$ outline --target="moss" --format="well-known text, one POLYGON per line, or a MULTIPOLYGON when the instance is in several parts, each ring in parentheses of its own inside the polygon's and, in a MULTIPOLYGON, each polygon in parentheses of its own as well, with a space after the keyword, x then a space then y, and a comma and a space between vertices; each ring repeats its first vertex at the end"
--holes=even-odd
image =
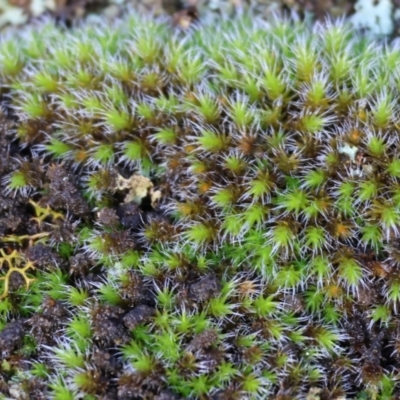
POLYGON ((395 45, 371 42, 341 22, 310 27, 302 23, 279 19, 270 24, 247 15, 215 24, 206 20, 186 31, 165 21, 144 19, 130 13, 116 24, 99 28, 89 23, 68 30, 50 24, 20 32, 20 38, 4 38, 0 45, 1 100, 4 107, 0 129, 0 177, 4 190, 0 192, 0 284, 6 295, 0 304, 1 390, 8 394, 21 387, 29 398, 44 397, 58 399, 95 398, 197 398, 201 399, 374 397, 383 399, 398 395, 400 274, 399 236, 400 206, 398 111, 400 53, 395 45))

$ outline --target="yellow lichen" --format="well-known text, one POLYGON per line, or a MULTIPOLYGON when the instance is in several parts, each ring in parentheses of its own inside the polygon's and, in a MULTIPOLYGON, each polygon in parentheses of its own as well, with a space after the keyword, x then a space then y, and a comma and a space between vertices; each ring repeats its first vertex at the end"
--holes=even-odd
POLYGON ((52 210, 47 204, 47 207, 43 207, 41 206, 37 203, 32 200, 29 200, 29 202, 34 208, 35 213, 36 217, 32 217, 31 219, 36 221, 41 227, 41 223, 47 218, 52 218, 53 220, 60 219, 64 219, 64 215, 62 213, 52 210))
POLYGON ((29 247, 33 245, 35 240, 36 241, 47 237, 50 235, 50 232, 41 232, 36 234, 30 235, 9 235, 2 238, 0 238, 0 242, 6 243, 7 242, 17 243, 21 246, 25 240, 26 240, 30 241, 28 243, 29 247))
POLYGON ((4 287, 2 295, 0 296, 0 300, 1 300, 7 297, 9 293, 10 279, 12 273, 16 272, 20 274, 23 278, 25 282, 26 289, 29 289, 30 284, 36 280, 27 276, 27 271, 30 269, 34 270, 35 268, 32 262, 28 260, 28 262, 17 250, 13 250, 11 254, 6 254, 4 249, 0 249, 0 269, 2 269, 6 262, 9 270, 7 272, 4 276, 0 277, 0 281, 4 281, 4 287), (21 265, 24 264, 24 266, 21 265))

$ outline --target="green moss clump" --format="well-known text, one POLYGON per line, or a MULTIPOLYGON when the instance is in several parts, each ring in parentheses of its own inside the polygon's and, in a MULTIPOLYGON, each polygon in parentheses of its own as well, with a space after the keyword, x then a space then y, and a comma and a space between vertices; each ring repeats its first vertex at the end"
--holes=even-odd
POLYGON ((335 398, 348 397, 389 399, 398 395, 400 264, 400 178, 399 138, 400 52, 396 46, 370 43, 344 24, 329 23, 311 28, 298 22, 278 21, 270 24, 247 16, 215 25, 204 22, 183 32, 165 22, 129 15, 117 24, 99 28, 89 24, 68 30, 49 25, 39 31, 29 30, 0 43, 0 75, 3 104, 0 155, 0 176, 5 189, 0 195, 0 245, 4 256, 18 250, 35 266, 32 285, 26 291, 18 277, 10 277, 11 289, 0 308, 0 351, 5 362, 0 367, 7 395, 17 381, 31 397, 36 390, 53 399, 132 398, 232 399, 283 398, 335 398), (24 332, 30 332, 29 344, 22 340, 24 332), (146 182, 145 188, 133 186, 138 182, 146 182))

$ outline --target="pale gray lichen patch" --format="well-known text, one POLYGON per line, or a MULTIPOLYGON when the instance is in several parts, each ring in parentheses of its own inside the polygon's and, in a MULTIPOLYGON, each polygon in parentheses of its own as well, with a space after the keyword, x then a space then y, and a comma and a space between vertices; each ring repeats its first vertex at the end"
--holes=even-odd
POLYGON ((353 145, 348 145, 350 144, 346 143, 345 144, 338 148, 339 155, 340 154, 344 154, 348 156, 350 160, 350 161, 354 162, 359 148, 353 145))
POLYGON ((161 197, 161 191, 157 190, 154 190, 154 185, 150 179, 144 176, 135 174, 130 177, 131 178, 126 179, 120 175, 118 175, 117 180, 116 189, 120 191, 128 190, 128 192, 124 199, 124 203, 134 202, 140 204, 145 197, 150 196, 151 201, 151 205, 154 206, 161 197))
POLYGON ((355 6, 355 13, 350 18, 352 23, 358 28, 367 29, 372 35, 389 35, 393 32, 394 24, 392 14, 393 5, 391 0, 358 0, 355 6))

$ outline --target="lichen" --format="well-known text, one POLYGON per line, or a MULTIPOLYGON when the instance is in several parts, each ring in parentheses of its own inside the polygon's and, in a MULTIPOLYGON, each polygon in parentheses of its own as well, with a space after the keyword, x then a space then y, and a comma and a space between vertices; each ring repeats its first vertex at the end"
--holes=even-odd
POLYGON ((20 381, 31 399, 37 392, 46 398, 153 398, 206 399, 310 398, 393 397, 400 393, 400 385, 396 371, 400 357, 400 161, 399 112, 400 52, 396 45, 369 40, 346 24, 330 21, 314 26, 277 17, 272 23, 245 15, 238 19, 201 19, 185 30, 171 22, 129 14, 115 24, 84 24, 70 28, 50 24, 30 28, 0 42, 0 77, 5 109, 0 126, 0 232, 1 283, 8 284, 0 305, 0 347, 5 390, 7 396, 20 381))
POLYGON ((393 7, 392 0, 358 0, 354 7, 355 7, 355 12, 350 19, 357 28, 362 28, 374 35, 390 35, 393 31, 394 27, 393 16, 393 7))
POLYGON ((140 204, 145 197, 149 196, 151 201, 151 205, 154 206, 161 197, 161 192, 158 190, 154 190, 154 185, 149 178, 141 175, 133 174, 130 178, 126 179, 120 175, 117 177, 116 188, 117 190, 122 191, 129 190, 124 199, 124 203, 128 203, 132 201, 136 203, 140 204))

